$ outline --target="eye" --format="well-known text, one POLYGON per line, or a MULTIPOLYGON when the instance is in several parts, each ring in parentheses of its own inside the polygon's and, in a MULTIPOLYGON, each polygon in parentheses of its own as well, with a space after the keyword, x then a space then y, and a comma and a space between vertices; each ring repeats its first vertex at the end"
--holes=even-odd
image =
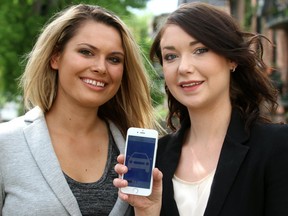
POLYGON ((173 54, 168 54, 164 55, 164 60, 169 61, 171 61, 175 59, 176 57, 177 59, 177 55, 173 54))
POLYGON ((79 52, 80 53, 83 55, 88 56, 93 56, 93 54, 90 50, 84 49, 80 49, 79 52))
POLYGON ((194 52, 194 54, 202 54, 208 52, 209 49, 204 47, 202 48, 197 48, 194 52))
POLYGON ((113 63, 113 64, 117 64, 122 62, 122 58, 118 57, 109 57, 109 61, 113 63))

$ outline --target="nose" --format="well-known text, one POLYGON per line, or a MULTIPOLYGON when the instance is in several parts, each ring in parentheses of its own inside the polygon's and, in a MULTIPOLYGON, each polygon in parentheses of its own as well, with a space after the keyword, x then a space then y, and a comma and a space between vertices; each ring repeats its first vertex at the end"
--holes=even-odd
POLYGON ((180 61, 178 68, 178 72, 182 74, 189 73, 193 73, 194 68, 193 63, 192 57, 189 56, 189 54, 185 54, 187 55, 182 55, 180 61))
POLYGON ((106 74, 106 70, 105 59, 100 58, 95 60, 94 61, 92 67, 92 71, 96 73, 102 74, 106 74))

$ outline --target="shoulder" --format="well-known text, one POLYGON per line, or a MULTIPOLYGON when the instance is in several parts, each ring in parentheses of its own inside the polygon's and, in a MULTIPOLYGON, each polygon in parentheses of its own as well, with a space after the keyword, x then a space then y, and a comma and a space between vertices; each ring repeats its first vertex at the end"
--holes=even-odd
POLYGON ((184 137, 180 131, 176 131, 176 132, 171 133, 164 136, 160 138, 158 142, 157 157, 165 157, 168 155, 176 153, 176 154, 180 153, 184 137))
POLYGON ((164 136, 159 137, 159 143, 162 144, 168 142, 170 142, 172 140, 177 139, 178 135, 177 137, 177 132, 171 132, 171 133, 163 135, 164 136))
POLYGON ((24 120, 24 116, 19 116, 21 117, 18 117, 9 121, 10 122, 5 122, 0 124, 0 138, 4 136, 4 137, 7 136, 12 135, 16 132, 22 129, 25 125, 24 120))
POLYGON ((285 197, 285 201, 284 200, 279 201, 284 203, 288 201, 287 197, 288 187, 287 188, 288 173, 284 171, 288 169, 288 125, 284 124, 255 124, 251 131, 250 152, 251 161, 253 160, 257 165, 258 169, 265 168, 267 183, 269 183, 271 188, 270 192, 276 193, 279 198, 279 194, 283 194, 283 198, 285 197))
POLYGON ((288 125, 284 124, 274 124, 268 123, 270 124, 256 123, 252 128, 250 132, 250 136, 247 144, 250 148, 250 152, 255 154, 258 158, 270 158, 271 161, 286 161, 288 165, 288 125))
POLYGON ((158 143, 160 148, 164 148, 168 145, 166 144, 172 142, 172 140, 177 140, 177 135, 174 131, 174 133, 170 133, 163 136, 159 138, 159 139, 158 143))
POLYGON ((163 136, 159 139, 159 147, 162 148, 173 148, 176 146, 182 146, 183 141, 187 131, 190 127, 190 119, 188 119, 184 121, 181 123, 180 129, 179 127, 176 131, 170 133, 163 136))
POLYGON ((255 123, 251 130, 250 136, 253 138, 257 138, 258 136, 258 139, 270 141, 274 143, 276 141, 282 141, 286 143, 288 143, 288 125, 286 124, 282 124, 264 123, 255 123))
POLYGON ((165 135, 159 139, 158 144, 158 154, 162 154, 162 152, 168 152, 173 151, 177 152, 181 151, 181 149, 186 133, 188 128, 190 128, 190 120, 185 120, 187 121, 182 122, 180 128, 174 132, 168 133, 170 134, 165 135))
POLYGON ((43 120, 44 118, 43 119, 44 114, 43 113, 39 107, 36 107, 26 113, 25 115, 17 117, 13 119, 8 122, 1 123, 0 126, 0 140, 5 139, 3 138, 11 139, 11 137, 12 137, 23 131, 23 129, 34 122, 38 121, 39 120, 43 120))

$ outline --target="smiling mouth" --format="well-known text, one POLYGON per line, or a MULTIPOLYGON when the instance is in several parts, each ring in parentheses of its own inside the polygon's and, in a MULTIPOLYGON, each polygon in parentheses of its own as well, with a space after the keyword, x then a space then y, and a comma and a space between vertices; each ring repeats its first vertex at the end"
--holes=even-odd
POLYGON ((84 78, 86 79, 82 79, 84 82, 90 85, 97 87, 104 87, 105 85, 105 83, 103 82, 90 79, 84 78))
POLYGON ((186 87, 190 87, 202 84, 203 82, 204 81, 200 81, 198 82, 194 82, 185 84, 181 84, 181 87, 185 88, 186 87))

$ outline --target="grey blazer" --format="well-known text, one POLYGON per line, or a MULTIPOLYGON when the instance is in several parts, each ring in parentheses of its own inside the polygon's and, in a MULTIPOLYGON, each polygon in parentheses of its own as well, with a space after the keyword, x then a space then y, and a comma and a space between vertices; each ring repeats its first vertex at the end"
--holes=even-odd
MULTIPOLYGON (((63 174, 59 163, 52 146, 45 119, 43 113, 39 107, 35 107, 24 115, 9 122, 0 124, 0 216, 35 215, 47 216, 64 215, 80 216, 81 214, 77 201, 69 187, 63 174)), ((110 214, 112 216, 117 216, 129 214, 128 204, 118 198, 110 214)), ((116 143, 121 153, 124 153, 124 139, 120 132, 112 122, 109 122, 109 126, 116 143)))

